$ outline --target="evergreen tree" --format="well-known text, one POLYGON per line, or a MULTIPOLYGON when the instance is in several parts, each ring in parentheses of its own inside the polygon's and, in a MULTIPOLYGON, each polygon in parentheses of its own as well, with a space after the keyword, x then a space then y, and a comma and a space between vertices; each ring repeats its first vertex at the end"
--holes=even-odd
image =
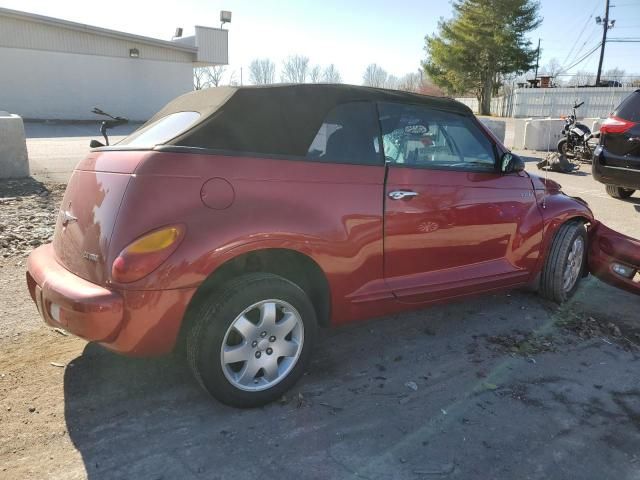
POLYGON ((543 21, 538 15, 539 3, 534 0, 453 0, 454 16, 450 21, 440 20, 438 34, 425 37, 427 58, 423 63, 424 70, 434 83, 444 89, 450 94, 459 94, 473 91, 477 96, 480 106, 480 114, 490 114, 491 97, 501 75, 529 70, 535 62, 536 50, 524 35, 535 28, 543 21))

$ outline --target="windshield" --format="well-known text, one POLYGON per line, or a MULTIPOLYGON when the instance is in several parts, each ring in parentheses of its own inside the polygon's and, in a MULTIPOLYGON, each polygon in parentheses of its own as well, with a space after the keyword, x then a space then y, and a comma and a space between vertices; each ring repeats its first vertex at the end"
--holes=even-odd
POLYGON ((162 144, 175 137, 189 128, 199 119, 200 113, 192 111, 184 111, 170 114, 136 131, 117 144, 120 146, 125 146, 149 148, 162 144))

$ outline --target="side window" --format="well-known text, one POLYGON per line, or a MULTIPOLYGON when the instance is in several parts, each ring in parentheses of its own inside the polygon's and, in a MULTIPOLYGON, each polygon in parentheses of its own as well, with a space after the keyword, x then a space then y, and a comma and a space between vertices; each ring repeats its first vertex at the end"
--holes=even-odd
POLYGON ((466 116, 419 106, 388 103, 380 103, 379 107, 385 160, 392 164, 427 168, 448 169, 462 169, 476 171, 495 171, 496 160, 493 146, 471 119, 466 116))
POLYGON ((379 138, 379 129, 377 123, 377 113, 374 103, 354 102, 340 105, 331 110, 323 122, 308 150, 306 159, 327 162, 366 165, 381 165, 379 138))

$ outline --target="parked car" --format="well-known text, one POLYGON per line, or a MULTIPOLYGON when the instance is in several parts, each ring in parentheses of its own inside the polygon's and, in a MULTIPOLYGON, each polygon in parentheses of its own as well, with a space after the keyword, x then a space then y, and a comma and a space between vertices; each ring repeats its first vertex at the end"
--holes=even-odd
POLYGON ((558 183, 525 173, 522 160, 505 149, 464 105, 453 100, 387 90, 339 85, 301 85, 239 88, 213 88, 187 94, 171 102, 143 126, 117 145, 94 149, 74 170, 63 200, 53 242, 38 248, 28 257, 28 288, 45 322, 120 353, 138 356, 161 355, 183 346, 196 381, 221 402, 242 407, 255 406, 277 399, 298 380, 308 363, 317 329, 420 308, 430 303, 518 287, 535 286, 545 298, 561 303, 571 296, 590 269, 605 280, 634 292, 640 290, 633 278, 640 267, 640 243, 599 225, 585 202, 563 194, 558 183))
POLYGON ((640 89, 629 94, 603 123, 600 129, 600 142, 594 151, 592 171, 595 179, 605 184, 607 193, 614 198, 621 199, 630 197, 636 190, 640 190, 640 89))

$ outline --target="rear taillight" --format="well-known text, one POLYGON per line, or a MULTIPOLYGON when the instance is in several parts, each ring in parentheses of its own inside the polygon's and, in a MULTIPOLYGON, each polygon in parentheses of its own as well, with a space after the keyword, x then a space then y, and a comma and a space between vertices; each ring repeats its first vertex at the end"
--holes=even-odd
POLYGON ((177 248, 184 236, 185 228, 181 224, 162 228, 144 235, 133 242, 123 249, 113 263, 112 268, 112 280, 121 283, 129 283, 143 278, 161 265, 177 248))
POLYGON ((600 134, 619 134, 625 132, 635 125, 635 123, 615 116, 610 116, 603 122, 600 128, 600 134))

